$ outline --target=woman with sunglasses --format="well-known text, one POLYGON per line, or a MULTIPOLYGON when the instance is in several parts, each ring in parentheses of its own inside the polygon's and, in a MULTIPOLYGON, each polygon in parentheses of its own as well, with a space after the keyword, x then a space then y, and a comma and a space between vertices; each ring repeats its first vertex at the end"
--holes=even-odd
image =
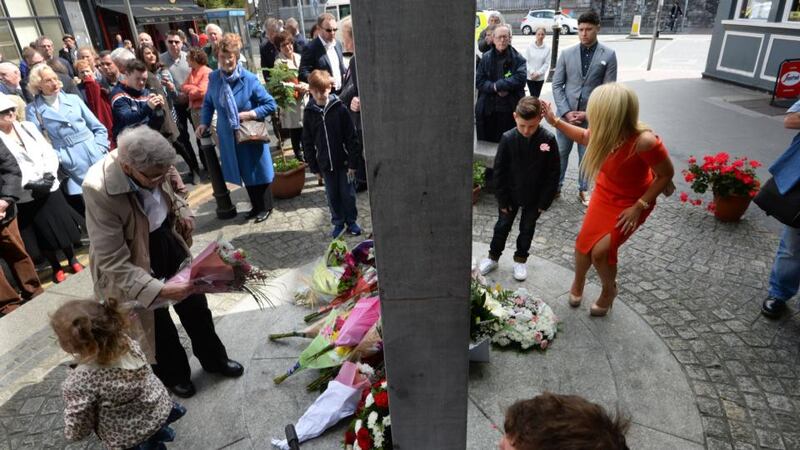
POLYGON ((26 108, 26 118, 37 126, 41 132, 51 143, 57 154, 61 169, 66 175, 66 191, 68 203, 83 216, 84 208, 81 185, 88 169, 108 152, 109 146, 108 131, 84 102, 76 95, 66 93, 62 91, 63 85, 58 76, 48 65, 40 64, 32 69, 29 76, 28 89, 35 98, 26 108))
POLYGON ((33 122, 17 122, 17 106, 8 96, 0 94, 0 139, 17 161, 22 175, 22 192, 17 203, 19 223, 21 233, 29 244, 35 242, 41 253, 52 266, 54 283, 60 283, 67 277, 56 252, 62 251, 73 273, 80 273, 84 268, 76 259, 72 242, 79 242, 81 236, 80 227, 84 225, 80 215, 69 206, 59 188, 60 184, 56 176, 59 165, 58 155, 33 122))

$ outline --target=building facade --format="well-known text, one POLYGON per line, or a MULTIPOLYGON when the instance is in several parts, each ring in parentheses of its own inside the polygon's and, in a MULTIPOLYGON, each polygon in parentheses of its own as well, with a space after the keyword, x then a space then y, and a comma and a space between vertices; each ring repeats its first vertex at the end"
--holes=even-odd
POLYGON ((732 82, 753 88, 772 91, 781 62, 787 59, 800 59, 800 0, 720 0, 718 12, 704 76, 732 82))
MULTIPOLYGON (((68 18, 80 14, 80 8, 77 1, 51 0, 0 0, 0 52, 4 61, 19 62, 22 48, 28 45, 40 35, 45 35, 51 38, 56 46, 59 46, 64 33, 74 33, 68 18)), ((83 41, 88 40, 88 36, 84 32, 82 36, 83 41)))

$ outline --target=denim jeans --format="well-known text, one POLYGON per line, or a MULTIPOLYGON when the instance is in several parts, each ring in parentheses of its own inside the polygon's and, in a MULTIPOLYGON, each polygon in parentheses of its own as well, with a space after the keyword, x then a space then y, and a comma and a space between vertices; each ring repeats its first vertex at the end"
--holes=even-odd
POLYGON ((773 265, 769 281, 770 287, 768 296, 783 301, 787 301, 797 294, 800 283, 800 228, 796 228, 785 226, 773 265))
POLYGON ((326 195, 331 215, 331 223, 335 226, 351 225, 356 223, 357 215, 355 183, 348 183, 346 168, 341 170, 327 171, 323 171, 326 195))
MULTIPOLYGON (((573 146, 574 141, 571 140, 565 135, 561 131, 557 131, 556 135, 560 156, 560 166, 561 171, 559 181, 559 189, 560 191, 563 184, 571 151, 573 146)), ((579 170, 579 191, 588 191, 588 183, 579 170)), ((578 149, 579 165, 581 163, 586 150, 585 146, 578 144, 578 149)), ((589 125, 585 121, 581 126, 585 128, 589 125)))
POLYGON ((494 232, 490 245, 490 250, 489 254, 490 258, 496 261, 499 260, 503 250, 509 233, 514 223, 518 211, 522 209, 520 224, 520 231, 517 240, 517 247, 514 256, 514 262, 523 263, 527 261, 532 240, 535 230, 536 221, 540 215, 536 206, 529 207, 517 207, 511 208, 508 214, 499 211, 499 217, 494 228, 494 232))

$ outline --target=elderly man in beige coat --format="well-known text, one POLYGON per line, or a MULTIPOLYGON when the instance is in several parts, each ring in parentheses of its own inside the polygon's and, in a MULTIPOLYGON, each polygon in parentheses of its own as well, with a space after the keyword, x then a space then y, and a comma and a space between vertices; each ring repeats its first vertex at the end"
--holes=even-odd
POLYGON ((189 206, 175 191, 167 178, 175 158, 175 151, 168 141, 155 131, 143 126, 126 130, 118 137, 118 149, 90 168, 83 183, 87 226, 90 242, 91 270, 98 298, 115 298, 132 307, 137 315, 138 339, 157 375, 172 392, 181 397, 191 397, 195 392, 188 360, 167 307, 154 308, 158 303, 172 304, 192 342, 192 349, 205 371, 238 378, 243 372, 243 366, 228 358, 225 348, 216 333, 205 295, 188 283, 164 282, 178 271, 180 264, 191 254, 187 243, 193 228, 193 218, 189 206))

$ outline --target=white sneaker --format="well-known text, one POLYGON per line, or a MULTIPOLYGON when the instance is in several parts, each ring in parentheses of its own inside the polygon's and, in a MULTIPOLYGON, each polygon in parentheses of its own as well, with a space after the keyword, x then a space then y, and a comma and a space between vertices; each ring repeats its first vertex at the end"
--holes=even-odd
POLYGON ((513 276, 515 280, 520 281, 524 281, 527 277, 527 270, 526 263, 519 263, 515 262, 513 266, 513 276))
POLYGON ((486 275, 498 267, 498 263, 490 258, 484 258, 479 264, 479 268, 481 275, 486 275))

